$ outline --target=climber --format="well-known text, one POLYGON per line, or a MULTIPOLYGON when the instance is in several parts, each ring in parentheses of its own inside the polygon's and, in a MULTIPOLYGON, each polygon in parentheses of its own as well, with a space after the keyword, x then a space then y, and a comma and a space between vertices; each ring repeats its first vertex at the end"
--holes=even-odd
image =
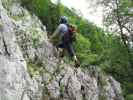
POLYGON ((60 52, 59 55, 60 53, 60 57, 63 57, 64 51, 64 50, 68 50, 67 51, 69 55, 75 63, 76 68, 77 67, 79 66, 79 62, 75 54, 73 46, 73 42, 76 38, 75 37, 75 33, 76 31, 74 26, 69 24, 68 22, 68 18, 66 16, 62 16, 59 21, 60 24, 59 25, 53 34, 50 38, 51 42, 55 45, 56 45, 56 46, 60 52))

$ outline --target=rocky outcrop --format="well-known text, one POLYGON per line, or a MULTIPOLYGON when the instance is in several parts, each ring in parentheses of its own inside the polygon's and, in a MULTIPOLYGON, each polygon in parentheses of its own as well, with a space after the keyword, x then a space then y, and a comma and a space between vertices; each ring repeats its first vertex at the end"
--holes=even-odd
POLYGON ((49 43, 46 32, 46 28, 42 24, 38 18, 23 7, 21 5, 21 0, 0 0, 0 100, 124 100, 121 94, 121 90, 120 85, 114 78, 105 74, 96 66, 89 66, 86 68, 74 68, 73 63, 69 64, 65 63, 65 61, 58 58, 58 54, 54 47, 49 43))
MULTIPOLYGON (((9 0, 0 0, 0 100, 30 100, 31 95, 31 91, 35 91, 39 88, 37 88, 38 84, 35 83, 34 80, 31 79, 27 71, 27 65, 25 60, 24 59, 16 38, 16 34, 15 34, 18 29, 16 25, 15 20, 12 18, 15 16, 19 17, 19 15, 15 15, 14 14, 13 12, 16 12, 16 14, 19 14, 23 8, 20 6, 20 2, 17 3, 17 1, 9 0), (16 10, 18 10, 19 11, 13 11, 13 10, 13 8, 16 10), (7 8, 11 8, 10 10, 7 8), (14 7, 17 7, 16 9, 14 7), (23 99, 20 98, 25 98, 23 99)), ((38 93, 41 92, 40 90, 38 93)), ((36 98, 35 100, 37 100, 36 98)))
POLYGON ((7 11, 3 8, 2 3, 0 0, 0 25, 1 23, 0 30, 0 100, 17 100, 19 99, 24 87, 25 87, 27 82, 26 83, 25 77, 27 77, 27 74, 25 73, 26 69, 26 63, 17 44, 16 43, 15 36, 13 32, 13 25, 8 15, 7 16, 7 11))

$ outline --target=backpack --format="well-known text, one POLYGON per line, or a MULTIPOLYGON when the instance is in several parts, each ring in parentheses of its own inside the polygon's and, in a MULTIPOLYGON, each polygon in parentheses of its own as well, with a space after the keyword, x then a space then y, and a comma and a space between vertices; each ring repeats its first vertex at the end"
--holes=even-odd
POLYGON ((68 26, 68 32, 65 33, 63 37, 63 41, 69 43, 67 42, 71 42, 71 43, 76 40, 76 33, 75 35, 76 31, 76 29, 73 25, 69 25, 68 23, 67 28, 68 26))

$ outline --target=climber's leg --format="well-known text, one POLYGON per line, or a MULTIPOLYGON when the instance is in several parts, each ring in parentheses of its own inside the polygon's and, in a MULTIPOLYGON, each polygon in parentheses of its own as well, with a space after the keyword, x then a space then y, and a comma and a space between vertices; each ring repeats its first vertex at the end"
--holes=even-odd
POLYGON ((81 66, 80 65, 80 64, 76 56, 72 43, 66 43, 65 46, 66 50, 67 48, 68 53, 73 61, 75 62, 75 67, 81 66))
POLYGON ((70 42, 66 43, 65 42, 65 47, 68 53, 71 58, 75 55, 74 49, 72 43, 68 43, 70 42))
POLYGON ((63 43, 61 43, 56 46, 59 53, 59 57, 62 57, 60 58, 64 57, 64 49, 65 47, 63 43))

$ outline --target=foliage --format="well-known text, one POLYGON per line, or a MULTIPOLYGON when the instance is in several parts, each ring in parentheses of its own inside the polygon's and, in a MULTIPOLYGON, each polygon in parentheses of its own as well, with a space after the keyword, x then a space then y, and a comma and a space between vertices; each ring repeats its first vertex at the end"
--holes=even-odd
POLYGON ((32 11, 30 12, 33 12, 42 20, 43 24, 47 26, 47 31, 49 32, 53 32, 57 26, 58 24, 59 16, 60 14, 59 7, 51 3, 50 0, 21 0, 23 1, 23 5, 24 5, 30 10, 32 11), (53 27, 48 27, 51 26, 53 27))
POLYGON ((76 53, 78 57, 81 62, 82 67, 83 66, 86 65, 95 64, 96 63, 97 55, 92 53, 91 52, 90 48, 91 44, 89 40, 89 39, 86 38, 80 34, 77 34, 77 40, 74 45, 75 45, 76 53))
POLYGON ((123 91, 125 98, 127 94, 132 94, 133 92, 133 88, 130 87, 133 82, 133 73, 132 75, 133 67, 132 69, 133 63, 133 49, 132 42, 133 44, 132 33, 133 22, 132 24, 133 18, 133 14, 131 10, 132 10, 133 5, 133 1, 131 0, 101 0, 99 3, 99 0, 96 0, 96 6, 100 5, 104 6, 104 23, 106 27, 107 31, 111 31, 113 35, 110 36, 109 33, 107 38, 108 39, 106 42, 108 47, 104 50, 103 49, 102 61, 104 60, 105 61, 100 63, 102 64, 100 64, 105 71, 112 74, 114 77, 122 83, 122 84, 123 91))
POLYGON ((27 67, 28 65, 27 69, 28 67, 28 71, 31 77, 36 76, 34 75, 39 75, 43 72, 41 71, 44 71, 42 66, 37 65, 39 64, 28 63, 27 67))
POLYGON ((123 42, 125 46, 126 50, 127 49, 129 57, 129 62, 131 67, 133 63, 131 48, 130 50, 131 43, 133 43, 132 38, 132 28, 133 24, 132 22, 133 18, 132 15, 132 11, 129 10, 132 10, 133 2, 132 0, 111 0, 107 2, 103 1, 102 1, 105 8, 104 10, 105 10, 104 22, 107 27, 110 28, 111 28, 112 31, 115 31, 115 34, 118 34, 123 42))
POLYGON ((133 100, 133 94, 130 94, 126 96, 126 100, 133 100))

